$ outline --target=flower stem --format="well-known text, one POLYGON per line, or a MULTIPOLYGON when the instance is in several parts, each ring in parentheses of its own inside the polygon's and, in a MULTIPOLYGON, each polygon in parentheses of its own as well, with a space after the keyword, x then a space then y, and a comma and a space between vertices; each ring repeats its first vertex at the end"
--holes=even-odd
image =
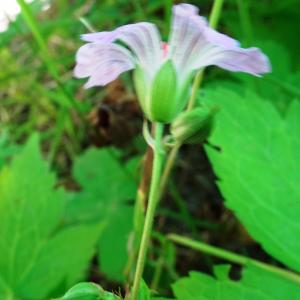
POLYGON ((192 239, 175 234, 170 234, 166 237, 172 242, 191 248, 195 250, 201 251, 217 257, 223 259, 227 260, 233 263, 239 264, 245 266, 251 264, 270 272, 274 273, 280 276, 298 283, 300 283, 300 276, 297 274, 287 270, 261 262, 257 260, 244 256, 213 246, 204 243, 199 241, 192 240, 192 239))
POLYGON ((213 6, 209 19, 209 25, 213 28, 215 29, 217 27, 221 13, 224 0, 215 0, 213 6))
POLYGON ((246 41, 245 46, 249 46, 251 43, 253 39, 253 32, 251 23, 251 19, 249 11, 249 5, 248 0, 237 0, 238 9, 240 18, 241 27, 246 41))
POLYGON ((133 285, 130 300, 137 300, 139 291, 140 283, 142 278, 147 252, 148 247, 156 208, 159 197, 159 187, 161 175, 163 160, 162 138, 163 134, 163 124, 156 122, 155 133, 154 161, 153 163, 152 174, 149 197, 145 220, 141 241, 139 251, 133 285))
MULTIPOLYGON (((163 172, 160 187, 160 194, 163 194, 170 174, 172 170, 179 150, 182 144, 176 144, 172 149, 169 154, 166 162, 166 166, 163 172)), ((194 80, 192 88, 191 96, 187 107, 187 111, 190 111, 195 105, 197 97, 197 93, 202 83, 205 69, 201 69, 197 74, 194 80)), ((209 23, 212 28, 216 28, 218 23, 224 1, 225 0, 215 0, 213 6, 209 19, 209 23)))

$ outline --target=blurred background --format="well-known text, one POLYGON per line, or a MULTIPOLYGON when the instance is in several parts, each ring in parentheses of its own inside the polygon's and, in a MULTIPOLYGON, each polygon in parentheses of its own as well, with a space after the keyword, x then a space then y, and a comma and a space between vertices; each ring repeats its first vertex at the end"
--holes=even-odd
MULTIPOLYGON (((172 5, 180 1, 162 0, 100 0, 76 0, 28 1, 20 6, 13 0, 0 0, 0 142, 2 149, 0 160, 7 161, 34 132, 39 132, 44 156, 58 175, 60 185, 71 191, 78 189, 71 175, 71 169, 75 158, 91 146, 98 147, 113 146, 121 151, 123 157, 141 156, 146 148, 141 135, 142 115, 136 100, 130 74, 126 74, 105 88, 83 89, 83 81, 73 78, 76 50, 83 44, 79 35, 87 32, 109 30, 121 25, 145 20, 157 24, 164 38, 168 36, 172 5)), ((240 40, 244 47, 254 46, 261 47, 271 59, 273 72, 261 79, 239 74, 234 74, 215 68, 210 68, 206 71, 204 81, 198 97, 204 96, 206 88, 222 85, 235 90, 250 88, 268 101, 283 115, 288 105, 292 100, 300 98, 300 52, 300 0, 225 0, 218 30, 240 40)), ((192 237, 269 262, 273 261, 246 232, 230 211, 224 208, 222 198, 214 182, 215 177, 202 146, 185 146, 181 149, 178 161, 170 182, 170 186, 158 212, 159 217, 156 229, 161 232, 189 233, 192 237)), ((199 259, 199 253, 179 248, 173 273, 184 275, 191 269, 210 270, 215 259, 204 256, 199 259)), ((99 281, 108 288, 118 286, 115 280, 109 280, 95 267, 91 267, 86 278, 99 281)), ((188 3, 197 5, 204 16, 208 17, 213 0, 192 0, 188 3)), ((165 281, 165 291, 174 277, 165 281)))

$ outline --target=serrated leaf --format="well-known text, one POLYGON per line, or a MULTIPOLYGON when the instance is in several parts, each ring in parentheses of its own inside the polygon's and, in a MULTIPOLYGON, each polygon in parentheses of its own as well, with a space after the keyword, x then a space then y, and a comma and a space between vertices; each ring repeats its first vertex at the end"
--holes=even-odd
POLYGON ((272 300, 293 299, 297 299, 300 293, 300 284, 250 264, 250 265, 244 268, 242 274, 242 278, 237 281, 231 280, 229 277, 229 266, 215 266, 214 269, 215 278, 206 274, 198 272, 191 272, 187 278, 179 279, 173 286, 173 290, 177 300, 231 300, 235 299, 244 300, 272 300))
POLYGON ((16 154, 18 150, 18 146, 10 142, 9 139, 8 135, 6 131, 5 131, 0 134, 0 169, 4 166, 7 161, 7 159, 11 157, 12 155, 16 154))
POLYGON ((50 173, 47 165, 43 160, 39 151, 38 139, 35 135, 27 143, 20 153, 15 157, 10 166, 4 167, 0 175, 0 217, 1 221, 0 232, 0 298, 43 299, 58 286, 65 288, 79 279, 83 277, 89 261, 94 251, 95 243, 99 235, 99 225, 84 226, 80 225, 63 228, 61 223, 66 200, 66 193, 61 189, 55 189, 56 181, 54 174, 50 173))
POLYGON ((143 279, 140 284, 139 292, 138 296, 138 300, 174 300, 174 299, 162 297, 155 297, 151 296, 151 291, 143 279))
POLYGON ((124 279, 123 270, 127 261, 127 252, 129 235, 133 227, 132 219, 133 215, 133 206, 129 203, 135 198, 136 188, 136 184, 131 173, 132 166, 131 162, 127 163, 122 163, 120 159, 120 154, 117 150, 110 148, 104 149, 91 149, 78 158, 74 166, 73 172, 75 178, 80 185, 81 191, 75 195, 69 206, 69 218, 73 220, 102 220, 106 225, 99 243, 99 253, 100 271, 106 273, 110 279, 121 281, 124 279))
POLYGON ((63 283, 64 286, 68 287, 80 280, 84 279, 88 267, 87 263, 95 252, 96 241, 103 228, 103 224, 98 224, 94 225, 82 225, 72 226, 63 230, 61 230, 54 236, 42 250, 33 267, 30 273, 23 280, 28 283, 20 287, 21 293, 32 299, 42 299, 44 294, 41 290, 41 287, 47 291, 53 289, 53 282, 59 283, 63 283), (68 270, 67 273, 60 270, 68 270), (41 295, 38 297, 35 295, 41 295))
POLYGON ((299 135, 300 131, 300 104, 296 101, 290 106, 286 116, 282 118, 269 102, 261 99, 253 93, 248 92, 243 96, 222 88, 218 88, 206 93, 207 102, 218 103, 221 108, 217 118, 216 127, 210 140, 211 144, 220 148, 220 151, 208 146, 206 148, 209 158, 218 177, 218 185, 225 199, 226 206, 233 210, 239 219, 243 223, 255 240, 262 244, 263 248, 273 256, 293 269, 300 271, 300 221, 299 217, 300 213, 300 157, 299 153, 300 145, 299 135))

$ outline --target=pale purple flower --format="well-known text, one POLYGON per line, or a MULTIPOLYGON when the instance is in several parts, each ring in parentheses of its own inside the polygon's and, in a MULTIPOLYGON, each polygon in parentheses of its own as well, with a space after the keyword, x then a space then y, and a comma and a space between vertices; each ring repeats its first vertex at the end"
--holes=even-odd
POLYGON ((110 32, 101 32, 82 35, 82 39, 88 43, 81 47, 78 51, 76 57, 77 62, 74 73, 76 77, 82 78, 90 77, 84 87, 103 86, 114 80, 122 73, 134 69, 138 64, 149 79, 149 84, 162 65, 168 59, 172 61, 176 69, 178 78, 177 83, 183 85, 195 71, 210 65, 214 65, 233 72, 243 72, 258 76, 264 73, 270 72, 270 65, 267 57, 257 48, 242 49, 237 41, 210 28, 204 18, 198 15, 198 8, 188 4, 181 4, 173 6, 173 19, 170 37, 167 44, 162 42, 158 31, 154 24, 144 22, 122 26, 110 32))

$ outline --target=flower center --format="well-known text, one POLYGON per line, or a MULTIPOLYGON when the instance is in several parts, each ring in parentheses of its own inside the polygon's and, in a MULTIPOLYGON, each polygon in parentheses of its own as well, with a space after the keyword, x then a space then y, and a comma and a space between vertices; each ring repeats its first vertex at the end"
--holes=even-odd
POLYGON ((162 58, 165 59, 167 58, 169 51, 169 47, 168 43, 164 42, 163 41, 161 45, 162 51, 162 58))

